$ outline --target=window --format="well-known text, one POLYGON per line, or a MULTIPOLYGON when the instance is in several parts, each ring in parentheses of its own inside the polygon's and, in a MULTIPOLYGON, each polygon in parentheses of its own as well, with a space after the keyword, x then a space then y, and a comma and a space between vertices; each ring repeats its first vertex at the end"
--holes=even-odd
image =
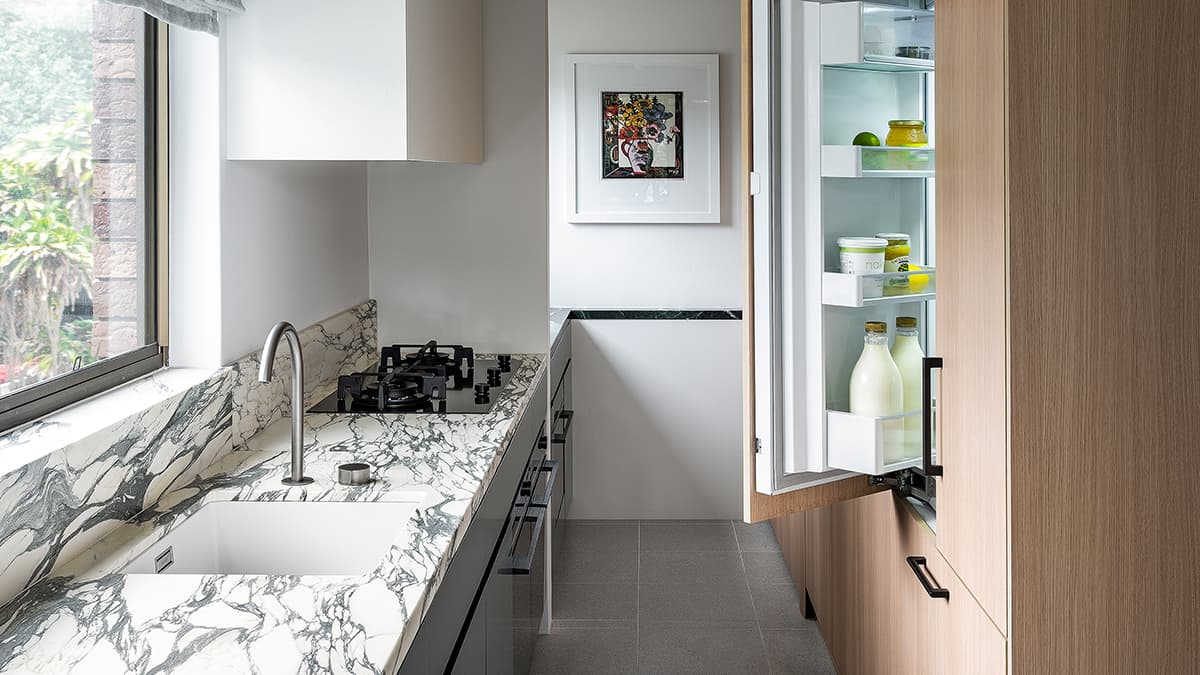
POLYGON ((5 0, 0 5, 0 430, 7 429, 153 370, 163 365, 157 330, 156 163, 156 24, 140 11, 99 0, 5 0))

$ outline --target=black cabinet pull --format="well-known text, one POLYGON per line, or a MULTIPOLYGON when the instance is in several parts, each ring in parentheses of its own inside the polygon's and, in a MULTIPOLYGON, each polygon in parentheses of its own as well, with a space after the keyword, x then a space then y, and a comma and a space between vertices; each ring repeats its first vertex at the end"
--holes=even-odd
POLYGON ((951 592, 947 589, 934 586, 927 573, 928 568, 926 558, 922 556, 907 556, 906 561, 929 596, 935 598, 949 599, 951 592))
POLYGON ((565 435, 569 432, 576 411, 564 409, 557 413, 557 417, 565 422, 562 430, 562 434, 565 435))
POLYGON ((553 492, 553 488, 559 473, 560 461, 541 459, 537 464, 528 470, 528 478, 523 482, 516 501, 517 506, 522 506, 527 502, 534 507, 545 507, 549 505, 549 500, 553 492), (545 488, 541 495, 534 494, 535 487, 541 479, 542 474, 546 474, 545 488))
POLYGON ((514 530, 512 544, 502 553, 506 558, 497 561, 497 573, 504 575, 530 575, 534 566, 534 562, 546 515, 547 508, 525 504, 514 507, 511 516, 514 526, 514 530), (532 523, 532 528, 528 550, 519 554, 516 549, 520 541, 520 532, 528 523, 532 523))
POLYGON ((552 435, 551 442, 558 445, 566 444, 567 438, 575 413, 573 410, 563 410, 555 413, 555 418, 551 428, 556 427, 559 420, 565 420, 561 433, 555 433, 552 435))
POLYGON ((923 379, 922 453, 922 473, 927 476, 943 476, 943 466, 939 464, 934 464, 932 457, 933 431, 932 427, 933 415, 932 380, 932 370, 943 368, 943 359, 939 357, 925 357, 922 361, 923 379))

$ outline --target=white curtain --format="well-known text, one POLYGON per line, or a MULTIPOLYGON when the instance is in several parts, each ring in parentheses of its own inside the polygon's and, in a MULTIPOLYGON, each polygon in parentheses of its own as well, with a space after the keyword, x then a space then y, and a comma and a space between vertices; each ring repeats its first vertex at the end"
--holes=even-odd
POLYGON ((169 24, 189 29, 202 31, 215 35, 219 32, 218 13, 244 12, 243 0, 108 0, 113 3, 135 7, 169 24))

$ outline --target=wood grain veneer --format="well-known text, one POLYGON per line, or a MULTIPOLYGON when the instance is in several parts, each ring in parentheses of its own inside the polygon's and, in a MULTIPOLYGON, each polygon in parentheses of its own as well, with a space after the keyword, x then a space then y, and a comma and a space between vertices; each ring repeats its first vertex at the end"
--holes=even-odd
POLYGON ((941 0, 936 7, 937 213, 938 294, 936 327, 937 349, 945 359, 938 392, 937 448, 945 474, 938 482, 938 548, 999 628, 1006 633, 1008 616, 1007 547, 1008 470, 1006 241, 1004 0, 941 0))
POLYGON ((1200 513, 1195 496, 1200 462, 1200 301, 1196 275, 1200 236, 1200 78, 1200 3, 1178 0, 1144 3, 1008 0, 1009 247, 1010 251, 1013 665, 1017 673, 1182 673, 1200 670, 1200 513))
POLYGON ((751 173, 753 169, 753 81, 752 0, 740 0, 741 100, 740 146, 742 175, 739 179, 743 236, 744 285, 742 325, 743 331, 742 363, 743 381, 743 518, 748 522, 756 522, 764 519, 755 517, 754 498, 757 493, 755 487, 755 439, 754 314, 753 201, 751 193, 751 173))

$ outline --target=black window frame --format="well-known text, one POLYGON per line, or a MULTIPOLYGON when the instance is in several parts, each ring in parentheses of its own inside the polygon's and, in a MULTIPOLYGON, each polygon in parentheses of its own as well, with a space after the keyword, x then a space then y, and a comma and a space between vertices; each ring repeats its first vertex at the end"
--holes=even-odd
POLYGON ((160 71, 166 68, 159 51, 159 22, 146 14, 144 27, 143 118, 143 182, 144 198, 142 259, 144 263, 142 319, 146 328, 146 345, 0 397, 0 434, 162 368, 166 365, 166 352, 160 341, 166 337, 159 334, 160 324, 160 280, 159 240, 162 236, 159 223, 160 189, 159 173, 160 141, 166 142, 159 134, 160 112, 160 71))

